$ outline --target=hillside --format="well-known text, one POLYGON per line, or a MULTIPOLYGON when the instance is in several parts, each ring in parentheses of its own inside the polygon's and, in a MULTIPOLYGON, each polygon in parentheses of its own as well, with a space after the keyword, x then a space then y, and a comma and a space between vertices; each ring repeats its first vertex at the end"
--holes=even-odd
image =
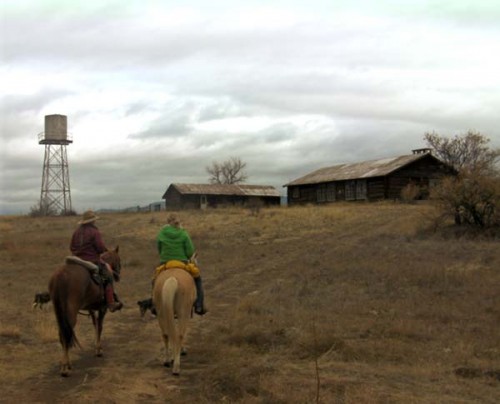
POLYGON ((69 378, 59 377, 60 348, 51 303, 42 310, 30 308, 35 292, 46 290, 49 277, 68 253, 69 240, 78 217, 52 218, 6 217, 0 218, 2 274, 0 352, 1 402, 160 403, 168 402, 235 403, 497 403, 500 398, 500 251, 498 241, 454 237, 452 231, 437 233, 428 230, 433 218, 432 205, 372 204, 340 204, 323 207, 272 208, 254 212, 235 208, 179 213, 198 250, 210 313, 193 319, 179 379, 162 366, 163 350, 157 321, 148 315, 141 319, 136 301, 149 296, 152 271, 156 264, 155 236, 166 220, 167 212, 103 214, 97 223, 109 248, 119 245, 123 263, 122 280, 116 288, 126 307, 119 313, 107 314, 103 336, 104 358, 93 357, 93 332, 89 318, 80 315, 77 333, 83 348, 72 350, 73 372, 69 378))

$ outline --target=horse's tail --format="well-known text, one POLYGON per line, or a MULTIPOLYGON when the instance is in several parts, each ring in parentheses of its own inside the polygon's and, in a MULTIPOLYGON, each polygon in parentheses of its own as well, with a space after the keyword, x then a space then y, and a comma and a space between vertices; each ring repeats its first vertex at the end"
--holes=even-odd
POLYGON ((169 277, 164 283, 162 288, 161 301, 162 307, 160 311, 162 316, 167 334, 172 342, 173 346, 180 344, 178 332, 176 332, 175 321, 175 298, 178 291, 178 280, 174 277, 169 277))
POLYGON ((80 346, 79 342, 76 337, 74 330, 69 318, 68 305, 69 294, 64 275, 60 270, 51 278, 49 285, 50 296, 52 301, 59 331, 59 338, 63 348, 68 349, 75 346, 80 346))

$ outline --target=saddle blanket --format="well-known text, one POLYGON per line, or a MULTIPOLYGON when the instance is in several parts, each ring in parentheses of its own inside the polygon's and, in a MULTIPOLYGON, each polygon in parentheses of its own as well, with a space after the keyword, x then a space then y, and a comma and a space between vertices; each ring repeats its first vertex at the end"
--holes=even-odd
POLYGON ((175 260, 171 260, 159 266, 155 269, 154 280, 162 271, 173 268, 178 268, 183 269, 190 273, 194 278, 198 278, 200 275, 200 271, 198 267, 193 263, 189 262, 187 264, 181 261, 175 260))
POLYGON ((104 280, 99 271, 99 267, 95 264, 91 262, 82 259, 76 256, 67 256, 65 260, 67 264, 75 264, 83 266, 84 268, 88 269, 92 279, 95 283, 99 285, 103 283, 104 280))
POLYGON ((86 261, 76 256, 67 256, 66 259, 66 263, 71 264, 77 264, 85 267, 91 270, 98 271, 98 266, 93 263, 89 261, 86 261))

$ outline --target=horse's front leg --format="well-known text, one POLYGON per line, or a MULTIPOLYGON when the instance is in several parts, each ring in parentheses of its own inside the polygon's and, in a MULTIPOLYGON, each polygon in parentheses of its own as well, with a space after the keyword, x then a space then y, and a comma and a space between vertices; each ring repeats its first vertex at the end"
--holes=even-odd
POLYGON ((106 311, 104 310, 99 310, 97 318, 95 312, 91 311, 90 313, 94 327, 95 335, 95 355, 99 357, 100 357, 104 354, 102 352, 101 337, 103 326, 103 322, 106 311))

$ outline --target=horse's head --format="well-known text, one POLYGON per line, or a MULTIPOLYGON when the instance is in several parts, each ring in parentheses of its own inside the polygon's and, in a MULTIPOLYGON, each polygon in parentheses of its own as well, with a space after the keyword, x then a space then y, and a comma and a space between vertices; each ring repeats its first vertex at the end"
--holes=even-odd
POLYGON ((113 276, 115 280, 117 283, 120 279, 121 265, 121 261, 118 253, 119 249, 118 245, 114 250, 108 250, 100 255, 101 260, 110 265, 113 272, 113 276))

